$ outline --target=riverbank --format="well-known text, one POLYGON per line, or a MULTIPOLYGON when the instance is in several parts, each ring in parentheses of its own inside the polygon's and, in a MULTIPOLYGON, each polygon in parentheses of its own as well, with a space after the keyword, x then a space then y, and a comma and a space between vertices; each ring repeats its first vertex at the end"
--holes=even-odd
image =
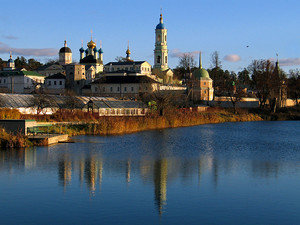
MULTIPOLYGON (((160 116, 156 114, 151 114, 144 117, 103 117, 97 121, 89 122, 82 124, 76 125, 72 125, 65 127, 64 131, 68 133, 68 135, 72 136, 77 135, 116 135, 139 132, 141 131, 150 130, 170 128, 183 127, 193 126, 205 124, 209 124, 229 122, 261 121, 263 119, 258 115, 250 113, 234 114, 230 111, 222 110, 216 110, 218 111, 200 112, 202 113, 194 112, 182 112, 178 111, 174 112, 168 112, 165 116, 160 116)), ((57 127, 55 131, 59 131, 60 127, 57 127)))
MULTIPOLYGON (((194 126, 205 124, 211 124, 229 122, 243 122, 250 121, 273 120, 300 120, 300 106, 280 109, 275 113, 265 110, 256 109, 248 110, 240 110, 238 114, 234 114, 231 110, 227 110, 218 108, 211 108, 205 112, 195 112, 175 110, 166 111, 163 116, 153 113, 143 117, 101 117, 100 119, 96 119, 91 115, 85 114, 79 111, 73 112, 62 111, 51 116, 34 116, 32 115, 26 116, 19 114, 14 110, 11 111, 7 109, 0 111, 0 118, 7 119, 34 119, 38 121, 81 121, 85 123, 74 125, 65 125, 63 130, 61 126, 53 126, 49 132, 60 133, 62 132, 70 136, 81 135, 119 135, 149 130, 170 128, 194 126)), ((30 142, 26 136, 8 134, 2 129, 0 133, 1 146, 9 148, 14 147, 26 147, 36 145, 45 145, 45 143, 30 142)))

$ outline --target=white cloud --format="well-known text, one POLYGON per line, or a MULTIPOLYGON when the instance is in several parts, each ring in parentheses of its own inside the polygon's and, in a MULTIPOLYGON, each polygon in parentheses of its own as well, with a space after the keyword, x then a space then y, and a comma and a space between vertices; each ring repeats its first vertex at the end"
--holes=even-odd
POLYGON ((282 66, 293 66, 300 65, 300 58, 288 58, 284 59, 280 59, 279 61, 279 65, 282 66))
POLYGON ((11 35, 2 35, 2 37, 6 39, 13 40, 20 39, 18 37, 11 35))
POLYGON ((232 55, 226 55, 224 58, 225 61, 233 62, 237 62, 241 60, 241 57, 239 55, 235 54, 230 54, 232 55))
POLYGON ((181 57, 185 54, 189 54, 187 55, 195 56, 199 54, 199 51, 187 52, 181 52, 180 49, 176 49, 178 48, 170 50, 170 57, 174 58, 179 57, 181 57))
POLYGON ((58 50, 57 49, 49 48, 44 48, 40 49, 34 48, 14 48, 7 45, 1 42, 0 43, 0 53, 8 53, 11 51, 14 55, 31 56, 36 56, 40 57, 45 56, 54 56, 58 54, 58 50))

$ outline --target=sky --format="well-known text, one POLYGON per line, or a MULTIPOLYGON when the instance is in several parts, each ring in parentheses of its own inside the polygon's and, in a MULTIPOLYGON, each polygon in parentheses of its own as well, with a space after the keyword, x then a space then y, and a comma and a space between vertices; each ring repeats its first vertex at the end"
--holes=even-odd
POLYGON ((300 1, 296 0, 225 0, 187 0, 183 1, 175 0, 152 0, 148 1, 136 0, 123 0, 107 1, 87 0, 83 1, 59 0, 44 1, 30 0, 17 0, 13 1, 3 1, 0 16, 0 58, 7 60, 11 50, 14 59, 18 56, 37 59, 44 62, 50 59, 57 59, 59 49, 63 46, 65 38, 73 54, 73 60, 79 61, 79 49, 83 40, 84 49, 91 38, 91 31, 99 49, 101 39, 102 44, 104 63, 115 61, 116 56, 124 56, 129 41, 132 60, 147 60, 152 66, 154 62, 153 56, 155 32, 155 28, 159 21, 159 16, 162 8, 164 23, 168 31, 169 66, 174 69, 178 64, 180 56, 184 53, 192 54, 198 63, 198 51, 202 52, 203 68, 211 68, 211 56, 213 52, 218 51, 223 69, 237 72, 248 66, 254 59, 270 59, 275 60, 278 53, 281 68, 287 72, 291 69, 300 68, 300 12, 300 1))

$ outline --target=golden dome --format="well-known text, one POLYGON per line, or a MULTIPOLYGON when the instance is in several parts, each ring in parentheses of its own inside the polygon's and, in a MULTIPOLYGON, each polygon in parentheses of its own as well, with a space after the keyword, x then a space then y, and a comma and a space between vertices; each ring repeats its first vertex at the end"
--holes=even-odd
POLYGON ((90 48, 94 49, 96 47, 96 43, 91 40, 91 41, 87 43, 87 47, 90 48))
POLYGON ((129 47, 126 52, 126 54, 131 54, 130 49, 129 51, 129 47))

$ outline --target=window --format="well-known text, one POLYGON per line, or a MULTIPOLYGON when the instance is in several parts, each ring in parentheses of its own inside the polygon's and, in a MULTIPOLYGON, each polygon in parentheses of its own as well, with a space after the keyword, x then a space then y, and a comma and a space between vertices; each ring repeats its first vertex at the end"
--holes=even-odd
POLYGON ((62 81, 59 81, 59 84, 62 85, 62 81))
POLYGON ((126 92, 127 91, 127 87, 124 87, 124 91, 126 92))
POLYGON ((2 83, 2 80, 0 78, 0 83, 2 83))
POLYGON ((96 87, 94 89, 96 93, 98 90, 98 88, 96 87))
POLYGON ((113 87, 110 87, 110 91, 113 92, 113 87))
POLYGON ((3 83, 6 83, 6 79, 5 80, 4 78, 3 83))
POLYGON ((103 92, 105 92, 105 87, 103 87, 103 92))
POLYGON ((165 43, 167 40, 167 36, 165 34, 165 43))
POLYGON ((27 83, 29 83, 29 78, 27 78, 27 83))
POLYGON ((206 90, 204 90, 204 94, 206 94, 206 90))
POLYGON ((134 91, 134 87, 131 87, 131 91, 133 92, 134 91))
POLYGON ((48 84, 50 87, 51 85, 51 81, 49 79, 48 84))
POLYGON ((206 84, 206 82, 204 82, 204 87, 206 84))
POLYGON ((167 56, 165 56, 165 63, 167 64, 168 63, 167 60, 167 56))
POLYGON ((160 63, 161 61, 161 56, 157 56, 157 63, 160 63))
POLYGON ((120 91, 120 87, 117 87, 117 91, 119 92, 120 91))
POLYGON ((54 81, 54 85, 56 85, 56 83, 58 82, 54 81))

